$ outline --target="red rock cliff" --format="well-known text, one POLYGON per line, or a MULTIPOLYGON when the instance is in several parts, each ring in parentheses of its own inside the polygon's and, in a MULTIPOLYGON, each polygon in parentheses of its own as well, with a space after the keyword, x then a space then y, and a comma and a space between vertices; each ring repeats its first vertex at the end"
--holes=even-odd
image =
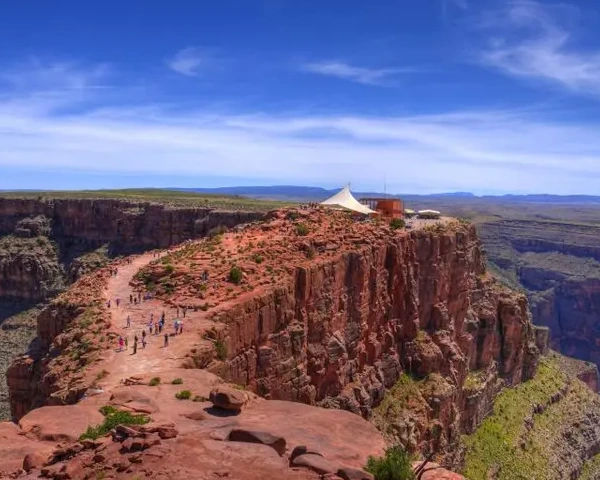
POLYGON ((316 252, 315 261, 294 265, 282 261, 291 273, 288 283, 238 303, 218 314, 218 319, 227 325, 228 368, 231 381, 248 385, 262 396, 344 408, 368 417, 403 373, 420 379, 436 374, 447 388, 445 393, 428 399, 426 426, 419 431, 414 446, 423 447, 430 440, 436 449, 455 444, 460 433, 472 431, 489 411, 500 386, 520 382, 534 375, 539 354, 525 296, 501 288, 486 275, 479 241, 472 226, 453 224, 403 234, 370 236, 366 240, 358 238, 349 249, 347 240, 330 233, 326 242, 321 239, 302 240, 311 243, 316 252), (463 385, 471 371, 486 377, 479 387, 463 392, 463 385), (324 259, 319 252, 330 252, 324 259))

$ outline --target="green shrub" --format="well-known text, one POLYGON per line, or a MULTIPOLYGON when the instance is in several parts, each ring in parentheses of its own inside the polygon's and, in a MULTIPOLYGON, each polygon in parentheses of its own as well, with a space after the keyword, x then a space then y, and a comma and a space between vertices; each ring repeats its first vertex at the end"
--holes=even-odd
POLYGON ((183 382, 182 378, 177 378, 173 379, 171 383, 174 385, 178 385, 183 384, 183 382))
POLYGON ((216 353, 217 358, 222 361, 226 360, 228 351, 227 350, 227 346, 223 340, 221 339, 216 339, 214 342, 216 353))
POLYGON ((148 423, 151 419, 147 416, 142 414, 138 415, 135 415, 125 411, 121 411, 111 406, 105 406, 100 408, 100 412, 106 417, 102 424, 94 426, 88 426, 87 430, 80 436, 80 440, 88 439, 95 440, 100 437, 105 435, 117 426, 120 425, 142 425, 148 423))
POLYGON ((192 394, 191 391, 187 390, 184 390, 177 392, 175 395, 176 398, 180 400, 186 400, 190 399, 192 394))
POLYGON ((160 377, 153 377, 149 382, 149 386, 155 386, 159 385, 161 381, 160 377))
POLYGON ((399 218, 395 218, 390 221, 390 228, 394 230, 400 229, 405 227, 405 222, 403 219, 399 218))
POLYGON ((241 282, 242 278, 242 272, 240 268, 236 266, 234 266, 230 269, 229 276, 229 280, 231 283, 238 284, 241 282))
POLYGON ((253 254, 253 259, 255 263, 260 264, 264 261, 264 257, 263 256, 259 254, 255 254, 254 256, 253 254))
POLYGON ((297 235, 304 236, 305 236, 309 233, 309 229, 307 225, 303 223, 298 223, 296 226, 296 231, 297 235))
POLYGON ((170 275, 171 274, 174 272, 174 267, 173 265, 169 263, 170 264, 166 264, 164 269, 166 274, 170 275))
POLYGON ((208 400, 206 397, 200 395, 196 395, 193 399, 192 401, 195 402, 204 402, 208 400))
POLYGON ((386 449, 384 457, 379 458, 369 457, 366 468, 369 473, 373 474, 376 480, 414 480, 415 478, 411 464, 411 458, 401 446, 396 446, 386 449))

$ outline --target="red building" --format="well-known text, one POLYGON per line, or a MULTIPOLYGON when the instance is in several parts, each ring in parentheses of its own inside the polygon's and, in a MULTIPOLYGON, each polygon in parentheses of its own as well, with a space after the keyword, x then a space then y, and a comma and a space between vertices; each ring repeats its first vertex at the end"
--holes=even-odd
POLYGON ((390 219, 399 218, 404 218, 404 209, 402 200, 395 198, 361 198, 359 202, 378 212, 382 217, 390 219))

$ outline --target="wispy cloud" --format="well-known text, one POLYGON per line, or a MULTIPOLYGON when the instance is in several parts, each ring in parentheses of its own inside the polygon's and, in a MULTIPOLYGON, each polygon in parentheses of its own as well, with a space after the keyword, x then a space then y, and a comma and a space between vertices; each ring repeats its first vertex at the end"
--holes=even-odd
POLYGON ((167 63, 170 69, 180 74, 187 76, 198 76, 202 73, 202 69, 212 63, 213 57, 211 53, 206 49, 198 47, 187 47, 177 52, 167 63))
POLYGON ((415 68, 369 68, 354 66, 341 61, 322 61, 320 62, 306 63, 301 66, 301 70, 307 72, 321 75, 334 77, 367 85, 388 86, 392 84, 392 78, 400 74, 417 72, 415 68))
POLYGON ((545 80, 584 94, 600 95, 600 49, 591 50, 578 47, 574 39, 574 33, 577 29, 573 19, 577 17, 578 12, 575 7, 563 4, 543 5, 537 1, 511 1, 501 12, 494 12, 493 18, 484 18, 481 24, 489 39, 488 45, 480 53, 480 61, 513 76, 545 80))
MULTIPOLYGON (((385 175, 391 190, 421 192, 458 190, 512 192, 596 193, 600 175, 600 122, 560 124, 534 112, 465 111, 432 115, 366 116, 358 115, 268 114, 243 114, 233 111, 199 111, 180 106, 135 102, 124 93, 118 98, 105 98, 103 89, 86 89, 85 85, 105 84, 106 80, 71 81, 95 69, 88 66, 79 70, 71 68, 56 77, 43 75, 47 82, 32 79, 38 74, 22 72, 22 86, 0 96, 0 171, 23 168, 60 172, 108 172, 112 175, 171 175, 175 172, 185 178, 198 178, 198 183, 209 177, 236 177, 260 181, 335 185, 351 181, 359 188, 378 189, 385 175), (59 85, 80 85, 92 101, 82 103, 77 95, 65 94, 53 102, 40 101, 40 93, 59 85)), ((0 188, 24 187, 8 183, 5 176, 0 175, 0 188)), ((50 67, 49 72, 63 71, 57 67, 50 67)), ((41 189, 45 185, 27 185, 41 189)))
POLYGON ((67 61, 47 62, 35 57, 31 57, 25 61, 9 67, 4 67, 0 72, 0 82, 4 83, 6 88, 15 89, 21 91, 80 90, 105 87, 104 82, 110 72, 110 66, 106 64, 96 64, 88 65, 67 61))

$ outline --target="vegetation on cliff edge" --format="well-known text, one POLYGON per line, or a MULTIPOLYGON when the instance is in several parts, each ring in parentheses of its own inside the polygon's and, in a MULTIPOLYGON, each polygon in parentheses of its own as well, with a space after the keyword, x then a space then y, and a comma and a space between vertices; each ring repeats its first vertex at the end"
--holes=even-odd
POLYGON ((504 390, 495 400, 493 412, 472 435, 464 436, 462 440, 466 450, 464 474, 469 480, 487 480, 491 475, 498 480, 542 480, 560 478, 560 458, 556 450, 558 444, 566 447, 563 436, 577 421, 589 411, 595 411, 600 404, 596 396, 581 382, 568 376, 560 370, 557 360, 551 356, 542 360, 537 373, 534 378, 515 387, 504 390))

